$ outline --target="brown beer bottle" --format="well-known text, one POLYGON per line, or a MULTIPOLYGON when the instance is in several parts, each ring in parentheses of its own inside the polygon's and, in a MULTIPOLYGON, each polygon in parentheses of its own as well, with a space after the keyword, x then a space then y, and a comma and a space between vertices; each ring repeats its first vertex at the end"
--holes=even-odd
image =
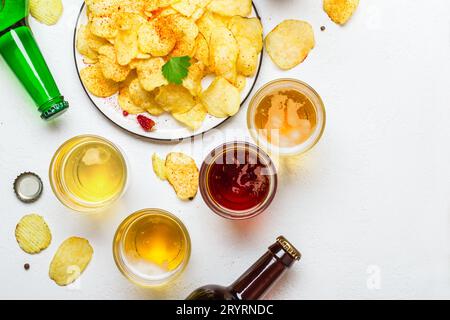
POLYGON ((301 254, 297 249, 282 236, 277 238, 276 242, 269 247, 267 252, 254 264, 238 279, 229 286, 207 285, 199 288, 192 292, 187 298, 187 300, 256 300, 264 296, 264 295, 282 274, 296 261, 300 260, 301 254))

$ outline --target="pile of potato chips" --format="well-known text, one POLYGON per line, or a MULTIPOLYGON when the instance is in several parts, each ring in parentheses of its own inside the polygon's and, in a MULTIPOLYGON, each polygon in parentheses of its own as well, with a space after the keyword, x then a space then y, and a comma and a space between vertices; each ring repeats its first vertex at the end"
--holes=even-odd
POLYGON ((259 61, 258 57, 263 47, 262 25, 258 18, 248 18, 252 11, 252 0, 85 0, 88 14, 88 24, 78 30, 77 49, 84 57, 84 62, 90 65, 81 71, 82 82, 92 94, 99 97, 107 97, 119 93, 118 101, 121 108, 129 114, 138 114, 146 112, 154 116, 169 112, 181 123, 193 130, 199 129, 208 113, 219 118, 233 116, 239 109, 241 100, 240 92, 245 86, 247 77, 251 77, 256 73, 259 61), (188 75, 183 81, 181 85, 169 83, 162 73, 162 66, 173 57, 189 56, 191 60, 188 75), (211 73, 216 78, 205 91, 202 87, 202 79, 211 73))

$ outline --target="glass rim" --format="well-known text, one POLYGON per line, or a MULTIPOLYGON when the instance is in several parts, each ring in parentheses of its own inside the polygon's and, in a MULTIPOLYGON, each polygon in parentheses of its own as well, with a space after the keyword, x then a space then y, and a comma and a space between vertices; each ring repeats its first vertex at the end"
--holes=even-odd
POLYGON ((290 156, 304 154, 313 148, 321 139, 325 130, 326 122, 326 110, 322 99, 315 89, 305 82, 292 78, 281 78, 270 81, 257 90, 250 101, 247 111, 247 127, 252 138, 260 147, 269 152, 278 154, 282 156, 290 156), (297 90, 306 96, 310 100, 316 111, 318 117, 318 121, 315 129, 309 138, 305 141, 297 145, 290 147, 281 147, 270 142, 259 134, 254 124, 254 113, 260 101, 265 95, 265 93, 278 85, 284 83, 288 83, 292 85, 294 90, 297 90))
POLYGON ((222 144, 212 150, 205 158, 200 169, 200 182, 199 186, 202 197, 208 207, 216 214, 224 218, 232 220, 243 220, 252 218, 260 214, 267 209, 275 197, 278 185, 278 180, 277 171, 272 159, 270 157, 263 149, 256 145, 245 141, 235 141, 222 144), (263 202, 252 208, 245 210, 234 210, 224 207, 215 201, 209 190, 208 181, 209 181, 208 176, 212 165, 218 157, 225 154, 230 148, 234 150, 235 149, 240 148, 254 153, 262 163, 264 163, 270 172, 269 177, 269 191, 263 202))
POLYGON ((190 260, 191 252, 191 239, 188 231, 184 223, 175 215, 165 210, 157 208, 145 208, 135 212, 126 217, 118 226, 113 238, 112 248, 113 250, 113 257, 117 267, 123 276, 136 285, 143 287, 158 287, 163 286, 181 275, 186 268, 190 260), (182 261, 175 271, 171 273, 165 278, 158 282, 143 278, 135 273, 129 268, 124 260, 122 246, 128 232, 133 223, 147 216, 162 216, 171 220, 174 221, 181 231, 183 235, 186 245, 185 254, 182 261))
MULTIPOLYGON (((55 152, 50 163, 49 170, 49 180, 51 188, 54 194, 59 201, 61 203, 69 209, 79 212, 90 213, 104 209, 122 197, 126 190, 128 185, 128 162, 122 149, 117 145, 111 141, 101 136, 93 134, 81 134, 83 135, 78 135, 71 138, 62 143, 55 152), (78 139, 89 139, 89 138, 98 140, 106 144, 115 150, 120 157, 124 165, 123 167, 125 180, 120 191, 114 197, 98 202, 93 202, 85 201, 76 197, 68 190, 64 186, 64 190, 69 196, 65 197, 57 190, 56 186, 54 170, 53 171, 57 159, 64 147, 78 139)), ((63 157, 66 158, 73 152, 74 148, 63 157)), ((80 143, 73 146, 79 147, 83 142, 80 143)), ((60 170, 64 170, 63 166, 60 170)))

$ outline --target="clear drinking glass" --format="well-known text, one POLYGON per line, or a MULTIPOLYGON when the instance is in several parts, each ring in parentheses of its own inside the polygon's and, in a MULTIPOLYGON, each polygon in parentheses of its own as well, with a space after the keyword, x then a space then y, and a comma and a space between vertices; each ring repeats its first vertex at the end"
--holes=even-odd
MULTIPOLYGON (((245 142, 236 141, 224 144, 216 148, 207 156, 202 165, 200 171, 200 191, 203 198, 208 207, 217 214, 225 218, 236 220, 248 219, 258 215, 268 208, 272 201, 276 193, 277 187, 277 174, 275 166, 267 153, 255 145, 245 142), (252 190, 248 192, 244 190, 242 198, 238 196, 233 197, 233 191, 228 194, 234 198, 235 203, 228 201, 220 201, 228 196, 218 196, 216 189, 212 184, 212 176, 217 165, 226 165, 231 172, 235 166, 236 159, 242 164, 246 154, 250 155, 248 158, 254 159, 248 164, 261 164, 260 174, 264 182, 264 195, 258 194, 257 189, 252 190), (241 204, 251 200, 252 205, 245 207, 241 204)), ((245 189, 245 185, 252 176, 254 177, 253 173, 245 173, 245 167, 242 167, 241 184, 245 189)), ((230 186, 230 189, 235 189, 240 186, 230 186)), ((226 181, 220 181, 219 184, 226 184, 226 181)))
POLYGON ((102 137, 91 135, 83 135, 72 138, 59 147, 52 159, 49 170, 50 183, 53 191, 59 201, 69 208, 81 212, 90 212, 104 209, 119 199, 125 191, 127 184, 127 165, 126 160, 121 151, 116 145, 102 137))
POLYGON ((280 79, 269 82, 256 92, 249 104, 247 115, 247 122, 248 128, 252 137, 260 147, 272 154, 277 154, 281 156, 298 155, 306 152, 315 146, 319 141, 323 134, 326 122, 326 113, 323 101, 317 92, 307 84, 299 80, 293 79, 280 79), (266 129, 257 128, 255 121, 255 117, 257 109, 261 102, 268 96, 281 90, 294 90, 304 95, 310 102, 314 109, 316 123, 309 136, 305 141, 295 145, 286 147, 280 146, 273 143, 266 138, 267 134, 266 129))
POLYGON ((127 279, 136 284, 145 287, 152 287, 164 285, 170 282, 184 271, 190 259, 191 245, 189 234, 184 224, 174 215, 164 210, 158 209, 143 209, 132 214, 123 221, 118 228, 115 234, 113 242, 113 254, 116 265, 121 272, 127 279))

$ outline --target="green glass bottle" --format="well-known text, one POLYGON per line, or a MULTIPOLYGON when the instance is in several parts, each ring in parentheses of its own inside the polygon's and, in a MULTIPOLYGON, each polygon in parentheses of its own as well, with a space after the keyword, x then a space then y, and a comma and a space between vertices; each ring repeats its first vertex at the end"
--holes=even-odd
POLYGON ((68 103, 61 94, 38 46, 27 23, 27 18, 29 10, 29 0, 0 0, 0 54, 15 74, 34 101, 40 113, 42 119, 49 120, 63 113, 69 107, 68 103))

